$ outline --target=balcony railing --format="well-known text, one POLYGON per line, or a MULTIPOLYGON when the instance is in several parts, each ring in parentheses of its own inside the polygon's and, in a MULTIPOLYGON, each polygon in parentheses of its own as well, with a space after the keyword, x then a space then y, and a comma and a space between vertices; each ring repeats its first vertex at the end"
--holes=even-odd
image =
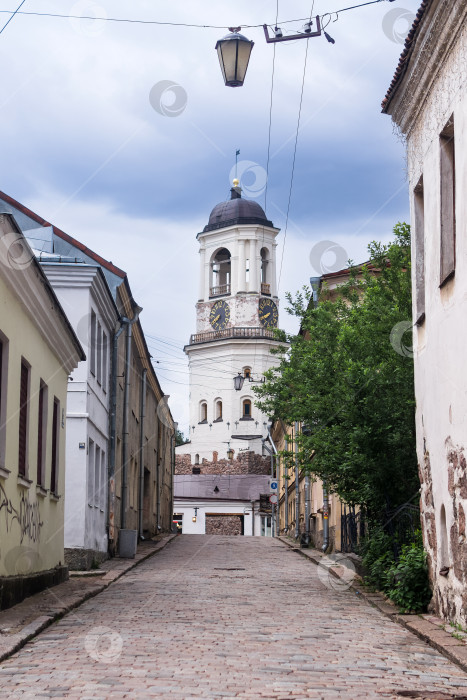
POLYGON ((218 331, 204 332, 191 335, 190 340, 190 345, 222 339, 243 338, 261 338, 274 339, 275 335, 273 330, 260 327, 235 327, 218 331))
POLYGON ((222 285, 211 287, 210 290, 210 297, 222 296, 229 295, 230 293, 231 288, 230 284, 224 284, 226 285, 222 285))
POLYGON ((261 286, 261 293, 265 295, 269 295, 269 297, 271 293, 270 288, 270 284, 268 283, 263 283, 262 281, 261 286))

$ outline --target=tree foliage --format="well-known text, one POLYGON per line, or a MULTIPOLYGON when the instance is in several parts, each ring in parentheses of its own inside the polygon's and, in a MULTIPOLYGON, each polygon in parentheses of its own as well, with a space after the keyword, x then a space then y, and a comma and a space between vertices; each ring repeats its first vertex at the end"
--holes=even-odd
POLYGON ((400 222, 394 228, 395 239, 389 246, 374 242, 369 245, 370 261, 363 269, 351 267, 349 281, 339 289, 337 297, 330 298, 325 289, 321 291, 319 304, 314 309, 309 288, 287 297, 289 304, 287 311, 299 319, 301 331, 296 335, 281 334, 281 339, 288 341, 290 347, 277 350, 280 361, 278 367, 267 370, 265 383, 255 389, 258 406, 272 417, 290 423, 298 420, 308 428, 299 437, 299 456, 302 466, 312 473, 327 479, 329 487, 334 490, 348 503, 364 506, 373 520, 380 520, 388 507, 394 507, 406 501, 419 488, 415 444, 413 360, 411 354, 411 326, 410 227, 400 222))

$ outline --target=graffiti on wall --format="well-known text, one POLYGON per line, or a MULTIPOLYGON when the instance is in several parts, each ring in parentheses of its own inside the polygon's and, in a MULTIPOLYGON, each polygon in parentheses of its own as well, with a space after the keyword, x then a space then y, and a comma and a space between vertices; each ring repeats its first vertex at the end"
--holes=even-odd
POLYGON ((31 503, 26 495, 22 494, 18 508, 16 508, 8 497, 2 485, 0 483, 0 517, 5 517, 6 529, 8 533, 12 529, 13 523, 17 522, 20 529, 20 543, 22 544, 25 537, 34 542, 40 542, 40 532, 43 525, 40 516, 39 503, 31 503))

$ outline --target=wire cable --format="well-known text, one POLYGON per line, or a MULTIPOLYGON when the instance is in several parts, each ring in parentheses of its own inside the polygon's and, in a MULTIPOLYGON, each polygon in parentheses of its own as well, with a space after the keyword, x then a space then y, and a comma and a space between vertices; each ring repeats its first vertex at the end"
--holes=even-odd
POLYGON ((294 177, 296 157, 298 139, 301 117, 306 71, 309 42, 306 42, 306 47, 304 64, 300 99, 297 123, 293 156, 291 178, 290 184, 285 226, 284 233, 284 241, 282 249, 281 261, 278 279, 278 288, 279 290, 281 278, 287 234, 290 208, 294 177))
POLYGON ((10 17, 4 25, 0 30, 0 34, 2 33, 15 16, 16 15, 18 14, 20 9, 24 4, 27 0, 22 0, 22 1, 15 11, 12 13, 10 17))
MULTIPOLYGON (((20 11, 18 7, 16 11, 4 10, 0 10, 0 14, 11 14, 10 21, 17 14, 28 16, 36 16, 58 18, 99 21, 147 25, 154 25, 195 28, 222 29, 227 29, 227 25, 221 25, 199 24, 179 22, 166 22, 154 20, 145 20, 124 18, 108 17, 100 17, 84 15, 77 15, 57 13, 38 12, 28 11, 20 11)), ((371 1, 326 13, 326 14, 336 14, 366 6, 388 1, 389 0, 371 0, 371 1)), ((308 17, 286 20, 281 20, 275 24, 284 24, 307 21, 308 17)), ((238 25, 245 29, 254 28, 261 28, 266 23, 256 24, 242 24, 238 25)), ((19 7, 23 5, 26 0, 23 0, 19 7)), ((269 23, 268 26, 273 26, 269 23)))
MULTIPOLYGON (((270 152, 271 140, 272 116, 274 81, 275 67, 276 47, 276 43, 274 43, 273 48, 272 71, 271 80, 270 101, 269 116, 268 139, 267 155, 266 174, 265 197, 265 201, 264 210, 267 211, 267 198, 269 175, 270 152)), ((278 16, 279 0, 276 0, 276 26, 277 28, 278 16)), ((263 233, 264 235, 264 228, 263 233)))

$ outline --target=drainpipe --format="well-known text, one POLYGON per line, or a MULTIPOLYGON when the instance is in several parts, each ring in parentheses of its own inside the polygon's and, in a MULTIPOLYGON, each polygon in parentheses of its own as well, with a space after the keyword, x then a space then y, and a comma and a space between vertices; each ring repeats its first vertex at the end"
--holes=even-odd
POLYGON ((255 536, 255 501, 253 500, 251 501, 252 513, 252 536, 255 536))
POLYGON ((295 422, 295 428, 294 426, 295 434, 295 517, 295 537, 298 541, 299 535, 299 477, 298 454, 298 444, 297 440, 298 430, 298 422, 295 422))
POLYGON ((133 324, 137 321, 142 308, 137 305, 132 320, 124 319, 127 331, 124 378, 124 394, 123 417, 122 444, 122 480, 121 503, 121 508, 120 529, 126 529, 126 518, 128 486, 128 479, 129 427, 129 406, 130 390, 131 368, 131 351, 132 329, 133 324))
MULTIPOLYGON (((274 458, 277 457, 277 450, 270 433, 270 429, 268 426, 267 431, 268 433, 267 438, 263 441, 263 445, 270 455, 271 457, 271 478, 274 478, 274 458), (265 444, 268 439, 272 448, 272 452, 265 444)), ((272 508, 272 536, 274 537, 278 532, 278 525, 279 503, 277 503, 277 511, 273 503, 272 508)))
POLYGON ((329 507, 327 486, 327 482, 324 477, 322 481, 323 487, 323 542, 322 551, 325 553, 329 546, 329 507))
POLYGON ((113 333, 110 386, 110 419, 109 434, 110 442, 108 472, 108 498, 107 519, 108 533, 109 541, 115 541, 115 482, 116 460, 116 421, 117 399, 117 381, 118 359, 118 339, 124 330, 128 319, 124 318, 119 318, 120 327, 113 333))
POLYGON ((170 531, 174 530, 173 529, 173 524, 174 502, 174 483, 175 461, 175 452, 176 434, 178 427, 178 422, 174 422, 174 429, 173 433, 171 437, 171 499, 170 524, 170 531))
MULTIPOLYGON (((156 476, 157 502, 157 528, 158 534, 162 530, 161 523, 161 472, 161 457, 158 448, 157 453, 156 476)), ((162 444, 161 440, 159 438, 159 432, 161 429, 160 422, 161 421, 157 420, 157 445, 162 444)))
POLYGON ((139 535, 140 539, 144 539, 143 532, 143 512, 144 490, 144 428, 145 420, 146 398, 147 369, 144 367, 141 382, 141 395, 140 418, 140 472, 139 476, 140 480, 139 489, 139 535))
MULTIPOLYGON (((285 490, 284 502, 285 506, 284 517, 284 523, 286 534, 288 534, 289 522, 289 518, 288 495, 288 466, 286 458, 284 466, 285 490)), ((289 444, 288 438, 286 435, 285 440, 286 451, 288 452, 289 444)))
POLYGON ((305 528, 306 544, 308 545, 310 541, 310 529, 309 514, 310 510, 309 505, 310 505, 309 501, 310 491, 310 479, 307 473, 305 477, 305 528))

